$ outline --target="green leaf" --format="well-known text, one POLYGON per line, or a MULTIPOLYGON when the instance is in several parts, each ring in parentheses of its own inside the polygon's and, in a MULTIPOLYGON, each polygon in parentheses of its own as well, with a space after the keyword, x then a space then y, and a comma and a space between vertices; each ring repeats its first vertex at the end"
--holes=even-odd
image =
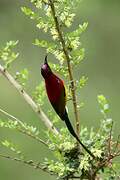
POLYGON ((23 87, 27 84, 26 83, 28 80, 29 73, 27 69, 25 68, 19 72, 16 72, 16 74, 15 79, 18 80, 18 81, 23 87))
POLYGON ((82 76, 80 79, 79 83, 79 87, 82 88, 85 86, 88 80, 88 77, 82 76))
POLYGON ((88 158, 89 160, 88 156, 84 156, 81 160, 80 167, 79 166, 80 170, 87 171, 89 169, 90 165, 88 162, 88 158))
POLYGON ((38 19, 40 17, 36 14, 38 13, 36 13, 29 8, 25 7, 21 7, 22 12, 26 15, 30 17, 32 19, 38 19))
POLYGON ((98 103, 100 104, 101 110, 102 113, 105 114, 109 111, 109 105, 106 99, 103 95, 98 95, 98 103))
POLYGON ((52 43, 45 40, 41 40, 35 39, 34 45, 44 48, 47 50, 47 53, 51 53, 54 54, 57 48, 57 44, 52 43))
POLYGON ((84 59, 85 55, 85 49, 83 48, 79 49, 77 49, 71 52, 71 57, 72 55, 71 61, 73 64, 74 65, 79 65, 82 60, 84 59))

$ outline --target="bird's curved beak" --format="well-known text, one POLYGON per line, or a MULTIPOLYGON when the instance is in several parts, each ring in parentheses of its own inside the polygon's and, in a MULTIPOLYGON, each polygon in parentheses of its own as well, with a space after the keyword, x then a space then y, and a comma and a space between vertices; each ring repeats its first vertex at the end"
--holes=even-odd
POLYGON ((48 64, 47 58, 47 54, 45 57, 44 64, 48 64))

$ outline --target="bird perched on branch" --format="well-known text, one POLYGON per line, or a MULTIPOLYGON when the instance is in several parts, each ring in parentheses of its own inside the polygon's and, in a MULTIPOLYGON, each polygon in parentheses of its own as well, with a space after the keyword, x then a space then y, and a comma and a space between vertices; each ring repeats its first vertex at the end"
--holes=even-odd
POLYGON ((94 158, 94 156, 91 152, 91 151, 87 149, 87 148, 80 140, 75 132, 69 119, 68 114, 66 110, 66 95, 65 88, 63 80, 62 80, 57 76, 53 73, 47 61, 47 57, 46 55, 44 63, 41 68, 41 73, 45 81, 45 83, 47 95, 51 104, 56 112, 60 118, 60 119, 64 121, 69 131, 72 135, 90 155, 94 158))

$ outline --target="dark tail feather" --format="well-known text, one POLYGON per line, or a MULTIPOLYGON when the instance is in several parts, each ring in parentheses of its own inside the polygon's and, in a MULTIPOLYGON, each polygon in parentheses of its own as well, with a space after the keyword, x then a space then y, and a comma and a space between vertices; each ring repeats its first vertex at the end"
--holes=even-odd
POLYGON ((86 151, 87 152, 94 158, 96 157, 91 153, 91 151, 87 149, 87 148, 80 140, 74 130, 68 116, 66 110, 65 111, 65 112, 63 120, 64 120, 67 127, 69 131, 72 135, 72 136, 76 138, 76 139, 80 144, 86 151))

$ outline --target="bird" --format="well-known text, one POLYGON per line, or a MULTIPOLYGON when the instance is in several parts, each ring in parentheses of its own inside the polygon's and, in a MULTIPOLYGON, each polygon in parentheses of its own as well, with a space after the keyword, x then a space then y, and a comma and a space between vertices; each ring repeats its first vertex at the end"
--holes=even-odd
POLYGON ((47 56, 46 54, 45 58, 44 63, 41 67, 41 74, 43 77, 45 81, 45 85, 48 98, 53 108, 62 121, 64 121, 66 125, 68 130, 73 137, 78 141, 81 146, 85 149, 88 154, 94 158, 94 156, 90 150, 84 145, 78 137, 69 119, 68 114, 66 108, 66 93, 65 88, 64 81, 57 76, 51 69, 48 63, 47 56))

